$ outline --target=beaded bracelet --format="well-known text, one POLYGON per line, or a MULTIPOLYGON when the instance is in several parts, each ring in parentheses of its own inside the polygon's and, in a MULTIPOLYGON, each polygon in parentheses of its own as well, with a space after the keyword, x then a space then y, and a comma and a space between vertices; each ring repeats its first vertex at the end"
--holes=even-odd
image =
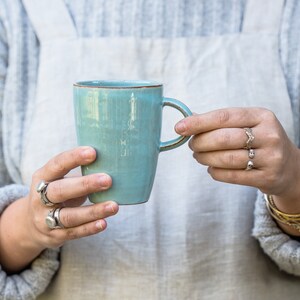
POLYGON ((273 218, 279 222, 287 225, 290 226, 300 232, 300 214, 290 214, 284 213, 278 209, 274 202, 274 198, 270 195, 264 194, 264 196, 266 203, 267 208, 270 214, 273 218))

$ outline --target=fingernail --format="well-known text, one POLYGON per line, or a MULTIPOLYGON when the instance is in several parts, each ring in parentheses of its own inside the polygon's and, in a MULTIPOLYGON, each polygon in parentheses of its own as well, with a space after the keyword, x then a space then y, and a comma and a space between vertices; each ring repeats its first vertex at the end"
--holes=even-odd
POLYGON ((93 157, 94 151, 93 149, 88 147, 89 148, 85 148, 82 152, 82 156, 87 159, 89 159, 93 157))
POLYGON ((105 211, 109 213, 113 213, 117 212, 118 208, 117 204, 115 203, 108 203, 110 204, 106 204, 105 207, 105 211))
POLYGON ((98 180, 99 184, 103 187, 108 187, 109 185, 109 183, 110 177, 109 177, 106 175, 99 175, 98 180))
POLYGON ((181 133, 185 132, 186 128, 186 125, 184 121, 180 121, 180 122, 176 124, 175 129, 177 133, 181 133))
POLYGON ((104 220, 100 220, 96 222, 96 227, 101 230, 105 229, 106 225, 106 222, 104 220))

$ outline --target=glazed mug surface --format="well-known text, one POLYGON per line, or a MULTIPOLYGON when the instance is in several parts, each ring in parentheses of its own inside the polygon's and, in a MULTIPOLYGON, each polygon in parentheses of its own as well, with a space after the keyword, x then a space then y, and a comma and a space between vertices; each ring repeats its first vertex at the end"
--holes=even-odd
POLYGON ((163 85, 152 81, 85 81, 76 83, 73 85, 74 97, 75 120, 78 144, 82 146, 92 146, 97 152, 97 158, 92 164, 82 167, 82 174, 86 175, 94 173, 108 173, 112 178, 113 184, 109 190, 89 195, 90 202, 97 203, 112 200, 121 205, 143 203, 147 201, 150 195, 155 175, 159 152, 176 148, 186 142, 189 137, 179 136, 175 139, 165 142, 160 141, 162 122, 162 112, 164 106, 170 106, 180 111, 185 117, 192 114, 188 107, 178 100, 163 97, 163 85))

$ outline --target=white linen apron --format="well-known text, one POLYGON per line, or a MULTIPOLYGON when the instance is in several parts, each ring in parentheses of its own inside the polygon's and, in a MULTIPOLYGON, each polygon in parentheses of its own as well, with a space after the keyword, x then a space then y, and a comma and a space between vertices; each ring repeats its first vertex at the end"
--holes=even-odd
MULTIPOLYGON (((108 220, 108 229, 102 234, 66 243, 61 252, 61 268, 46 292, 38 299, 132 299, 292 299, 300 294, 300 280, 279 271, 277 266, 265 255, 251 235, 253 220, 253 208, 256 195, 256 189, 214 182, 203 167, 192 158, 192 154, 186 145, 175 150, 161 154, 151 198, 147 204, 120 208, 119 214, 108 220)), ((291 107, 279 59, 278 36, 284 0, 249 0, 245 14, 242 33, 214 37, 163 38, 110 37, 92 38, 78 38, 70 16, 62 0, 23 0, 27 11, 41 44, 38 78, 35 103, 27 111, 24 142, 25 146, 22 158, 21 171, 23 181, 29 184, 33 172, 53 156, 76 145, 73 116, 72 85, 75 81, 97 79, 149 79, 164 82, 164 96, 174 97, 183 101, 194 111, 199 113, 222 107, 243 106, 260 106, 274 110, 291 138, 293 131, 291 107)), ((172 116, 165 114, 164 123, 170 128, 175 122, 172 116)))

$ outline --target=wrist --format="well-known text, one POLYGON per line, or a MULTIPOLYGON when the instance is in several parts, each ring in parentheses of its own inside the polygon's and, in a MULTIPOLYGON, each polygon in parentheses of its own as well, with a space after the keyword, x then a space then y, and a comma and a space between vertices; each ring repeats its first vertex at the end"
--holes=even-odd
POLYGON ((300 213, 300 195, 294 195, 289 197, 285 196, 276 195, 272 195, 274 202, 277 208, 285 213, 290 214, 296 214, 300 213))
POLYGON ((278 190, 275 186, 273 194, 271 191, 274 202, 278 209, 288 214, 295 214, 300 213, 300 149, 293 147, 293 150, 291 152, 292 162, 282 176, 281 184, 279 186, 283 187, 278 190))
POLYGON ((285 232, 290 235, 300 237, 300 213, 296 214, 292 214, 286 213, 279 209, 275 203, 273 196, 264 194, 264 196, 266 203, 267 208, 271 216, 280 228, 285 232))
POLYGON ((34 237, 33 231, 30 226, 28 220, 29 216, 26 212, 26 209, 28 198, 21 198, 7 207, 1 216, 0 221, 0 263, 6 271, 14 273, 23 269, 33 261, 44 249, 37 241, 34 237))

